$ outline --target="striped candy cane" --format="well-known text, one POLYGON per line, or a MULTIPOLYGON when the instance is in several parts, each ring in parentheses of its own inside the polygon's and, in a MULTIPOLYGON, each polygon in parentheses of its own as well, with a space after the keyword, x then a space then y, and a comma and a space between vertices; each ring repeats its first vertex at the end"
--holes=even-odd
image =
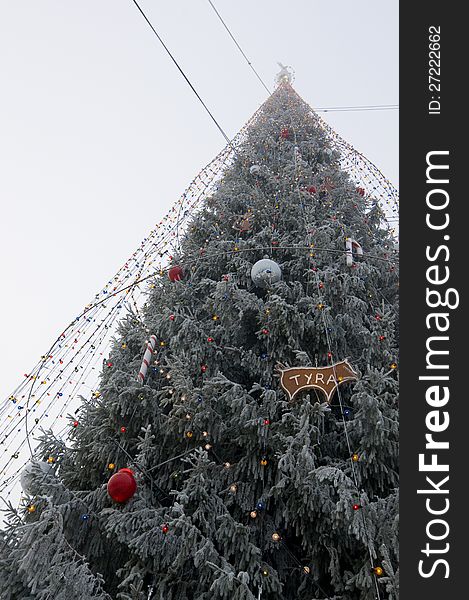
POLYGON ((152 335, 148 343, 147 341, 147 346, 145 352, 140 370, 138 376, 138 381, 142 383, 144 381, 151 358, 155 348, 156 342, 156 335, 152 335))
POLYGON ((363 250, 360 244, 355 240, 351 238, 346 238, 345 243, 346 253, 345 251, 346 257, 346 263, 348 267, 352 267, 353 263, 353 251, 355 251, 358 256, 363 256, 363 250))

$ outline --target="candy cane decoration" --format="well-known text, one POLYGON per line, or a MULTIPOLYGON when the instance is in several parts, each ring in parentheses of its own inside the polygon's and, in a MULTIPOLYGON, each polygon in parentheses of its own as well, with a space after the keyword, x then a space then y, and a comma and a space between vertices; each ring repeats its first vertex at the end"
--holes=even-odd
POLYGON ((363 256, 363 250, 360 244, 355 240, 351 238, 346 238, 345 243, 346 252, 345 250, 346 258, 346 263, 348 267, 353 267, 353 251, 355 251, 357 256, 363 256))
POLYGON ((155 348, 156 342, 156 335, 152 335, 148 343, 147 341, 147 346, 145 352, 140 370, 137 378, 139 382, 143 383, 145 378, 150 361, 155 348))

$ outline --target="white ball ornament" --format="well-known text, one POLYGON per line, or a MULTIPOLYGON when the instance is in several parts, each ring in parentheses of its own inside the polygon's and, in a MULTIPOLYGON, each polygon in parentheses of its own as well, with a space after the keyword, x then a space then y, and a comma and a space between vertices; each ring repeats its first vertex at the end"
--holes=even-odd
POLYGON ((255 175, 259 174, 261 170, 261 168, 259 165, 255 164, 251 166, 249 170, 250 172, 250 174, 255 175))
POLYGON ((251 278, 255 286, 262 288, 266 288, 275 283, 279 282, 283 276, 279 265, 275 261, 268 259, 261 259, 254 264, 251 270, 251 278))
POLYGON ((30 461, 25 466, 20 476, 20 484, 25 494, 34 495, 35 482, 40 481, 42 472, 43 478, 52 471, 52 465, 43 461, 30 461))

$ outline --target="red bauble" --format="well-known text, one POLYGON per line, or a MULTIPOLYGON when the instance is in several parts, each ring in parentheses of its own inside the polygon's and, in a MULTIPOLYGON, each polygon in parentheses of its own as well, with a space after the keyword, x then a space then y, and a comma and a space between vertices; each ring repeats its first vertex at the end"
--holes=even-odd
POLYGON ((360 187, 357 187, 356 190, 361 196, 364 196, 365 194, 365 189, 360 187))
POLYGON ((107 485, 107 491, 109 495, 115 502, 124 503, 134 496, 137 487, 133 472, 129 469, 121 469, 110 478, 107 485))
POLYGON ((310 194, 314 194, 318 191, 317 190, 315 186, 311 186, 307 188, 307 190, 310 194))
POLYGON ((288 138, 290 134, 289 130, 287 128, 283 128, 280 133, 280 137, 283 139, 288 139, 288 138))
POLYGON ((130 469, 126 468, 122 468, 121 470, 120 468, 118 472, 125 473, 129 474, 130 476, 134 477, 134 472, 130 469))
POLYGON ((181 267, 179 266, 175 266, 171 268, 170 268, 168 272, 168 274, 169 278, 172 282, 179 281, 183 278, 183 272, 181 267))

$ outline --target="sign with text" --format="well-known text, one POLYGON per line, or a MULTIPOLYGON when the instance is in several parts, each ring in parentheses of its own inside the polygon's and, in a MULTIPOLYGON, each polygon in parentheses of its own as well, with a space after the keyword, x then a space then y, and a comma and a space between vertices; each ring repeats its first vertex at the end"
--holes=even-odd
POLYGON ((330 366, 324 367, 297 367, 287 368, 280 364, 276 366, 281 378, 280 381, 282 387, 288 395, 290 402, 301 391, 309 389, 320 389, 326 396, 327 401, 329 402, 338 385, 345 382, 358 379, 358 375, 353 369, 346 359, 330 366))

